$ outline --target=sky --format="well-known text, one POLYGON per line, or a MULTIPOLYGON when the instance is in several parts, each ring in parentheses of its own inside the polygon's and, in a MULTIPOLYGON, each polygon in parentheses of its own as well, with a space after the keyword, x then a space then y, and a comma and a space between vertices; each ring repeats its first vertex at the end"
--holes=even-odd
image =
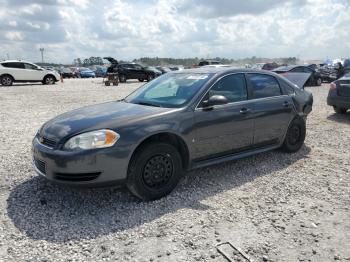
POLYGON ((317 59, 350 57, 350 0, 187 0, 24 0, 0 0, 0 58, 22 59, 37 62, 42 59, 38 48, 44 47, 44 58, 46 62, 71 63, 75 57, 86 58, 92 56, 111 56, 121 60, 129 60, 142 57, 172 57, 176 58, 195 57, 211 57, 242 58, 255 56, 271 58, 284 57, 297 57, 303 59, 317 59))

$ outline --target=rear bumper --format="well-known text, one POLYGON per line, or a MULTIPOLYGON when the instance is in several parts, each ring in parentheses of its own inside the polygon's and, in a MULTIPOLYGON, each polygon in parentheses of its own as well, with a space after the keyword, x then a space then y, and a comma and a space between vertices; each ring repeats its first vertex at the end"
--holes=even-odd
POLYGON ((34 138, 32 145, 32 150, 34 170, 40 175, 51 181, 56 183, 80 186, 103 186, 125 184, 127 176, 128 162, 128 152, 122 149, 116 147, 110 148, 106 148, 102 150, 90 150, 78 152, 70 152, 59 150, 55 150, 40 143, 37 138, 34 138))
POLYGON ((330 92, 327 98, 327 104, 330 106, 335 106, 343 108, 350 109, 350 97, 340 96, 337 95, 336 91, 330 91, 330 92))

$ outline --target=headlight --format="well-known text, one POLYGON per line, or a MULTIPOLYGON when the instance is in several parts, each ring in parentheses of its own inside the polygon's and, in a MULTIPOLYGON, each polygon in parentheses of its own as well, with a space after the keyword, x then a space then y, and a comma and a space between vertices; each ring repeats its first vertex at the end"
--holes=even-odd
POLYGON ((71 138, 65 143, 64 148, 64 149, 69 150, 83 149, 84 150, 88 149, 103 148, 109 147, 113 146, 120 137, 120 135, 113 131, 109 130, 96 130, 98 131, 94 131, 85 133, 75 136, 71 138))

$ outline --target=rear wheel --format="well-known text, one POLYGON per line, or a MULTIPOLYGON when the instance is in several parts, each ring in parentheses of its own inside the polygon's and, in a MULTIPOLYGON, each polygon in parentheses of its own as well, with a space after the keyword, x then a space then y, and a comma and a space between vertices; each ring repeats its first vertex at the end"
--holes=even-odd
POLYGON ((333 106, 335 112, 339 114, 344 114, 348 111, 347 110, 346 108, 342 108, 335 106, 333 106))
POLYGON ((298 151, 302 146, 304 142, 306 133, 306 126, 305 122, 302 118, 298 117, 291 122, 291 123, 287 131, 287 133, 283 144, 282 147, 283 150, 290 153, 298 151))
POLYGON ((11 86, 13 84, 13 80, 12 76, 8 75, 5 75, 0 78, 1 85, 6 86, 11 86))
POLYGON ((158 199, 167 195, 176 187, 181 177, 182 171, 182 164, 181 157, 177 149, 173 146, 169 144, 157 142, 148 144, 139 149, 133 157, 130 163, 128 171, 127 186, 132 193, 139 198, 146 201, 158 199))

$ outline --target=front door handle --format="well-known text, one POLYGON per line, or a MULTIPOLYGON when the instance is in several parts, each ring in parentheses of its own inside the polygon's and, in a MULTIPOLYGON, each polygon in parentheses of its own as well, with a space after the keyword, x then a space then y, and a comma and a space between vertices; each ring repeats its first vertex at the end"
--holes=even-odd
POLYGON ((286 101, 284 102, 283 103, 284 108, 285 107, 289 107, 289 103, 290 102, 286 101))
POLYGON ((250 109, 246 108, 242 108, 240 111, 241 114, 246 114, 250 112, 250 109))

